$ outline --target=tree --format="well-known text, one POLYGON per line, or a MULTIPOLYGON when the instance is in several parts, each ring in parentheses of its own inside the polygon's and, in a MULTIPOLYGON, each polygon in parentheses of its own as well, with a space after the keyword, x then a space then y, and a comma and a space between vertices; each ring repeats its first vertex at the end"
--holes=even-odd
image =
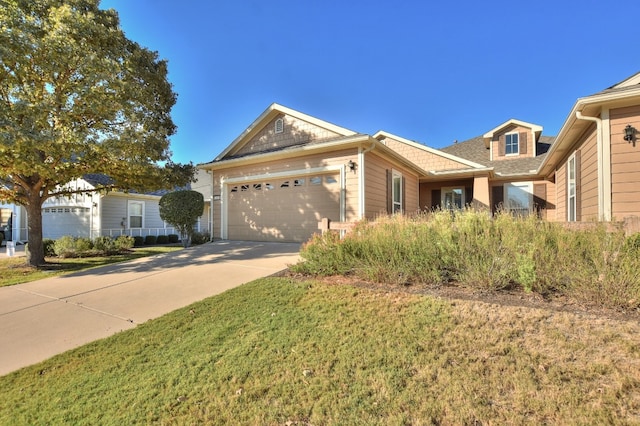
POLYGON ((188 247, 190 241, 194 231, 194 227, 204 210, 204 198, 202 194, 196 191, 190 190, 180 190, 168 193, 162 196, 159 202, 159 212, 162 219, 175 227, 180 233, 184 247, 188 247))
POLYGON ((169 113, 177 98, 167 78, 167 63, 151 51, 126 38, 119 25, 119 19, 115 10, 99 10, 99 0, 2 0, 0 8, 0 153, 0 199, 25 206, 28 219, 29 265, 38 266, 44 263, 42 236, 42 203, 51 197, 72 195, 76 192, 65 184, 88 173, 101 173, 110 177, 110 181, 98 190, 145 191, 186 185, 193 178, 194 168, 192 164, 181 165, 172 162, 168 139, 177 130, 169 113))

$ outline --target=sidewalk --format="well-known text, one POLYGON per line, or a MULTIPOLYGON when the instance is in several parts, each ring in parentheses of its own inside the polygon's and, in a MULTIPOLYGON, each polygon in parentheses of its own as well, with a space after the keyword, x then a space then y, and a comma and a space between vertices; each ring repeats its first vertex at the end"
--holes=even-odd
POLYGON ((37 363, 54 355, 130 328, 174 310, 250 281, 279 272, 298 260, 299 244, 282 243, 230 242, 225 241, 206 244, 174 252, 107 266, 59 277, 55 277, 18 285, 0 288, 0 375, 37 363))

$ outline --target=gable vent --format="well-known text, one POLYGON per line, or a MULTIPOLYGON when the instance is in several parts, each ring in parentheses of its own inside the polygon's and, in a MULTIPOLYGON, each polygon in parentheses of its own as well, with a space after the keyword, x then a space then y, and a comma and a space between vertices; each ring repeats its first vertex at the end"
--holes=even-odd
POLYGON ((284 120, 281 118, 280 118, 275 121, 275 133, 282 133, 284 129, 284 120))

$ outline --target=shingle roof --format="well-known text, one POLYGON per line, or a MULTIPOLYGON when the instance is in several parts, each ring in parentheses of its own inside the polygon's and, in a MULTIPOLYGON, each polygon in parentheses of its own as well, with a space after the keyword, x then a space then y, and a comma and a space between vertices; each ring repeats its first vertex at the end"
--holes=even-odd
POLYGON ((515 174, 530 174, 532 170, 537 170, 545 157, 547 151, 556 137, 540 136, 536 149, 538 154, 536 157, 520 158, 507 160, 489 161, 490 156, 489 149, 486 148, 483 136, 478 136, 473 138, 441 149, 441 151, 493 168, 496 174, 512 175, 515 174))
MULTIPOLYGON (((98 186, 104 186, 114 183, 113 179, 107 175, 103 174, 83 174, 83 179, 95 187, 98 186)), ((136 191, 130 191, 130 193, 135 194, 147 195, 156 196, 160 196, 164 195, 169 192, 176 190, 180 190, 191 189, 191 184, 189 183, 184 187, 179 187, 172 190, 168 190, 164 189, 140 193, 136 191)))

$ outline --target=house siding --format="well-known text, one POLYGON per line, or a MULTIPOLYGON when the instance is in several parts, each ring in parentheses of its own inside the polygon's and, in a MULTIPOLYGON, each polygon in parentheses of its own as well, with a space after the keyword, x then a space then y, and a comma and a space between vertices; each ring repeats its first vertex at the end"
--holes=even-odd
POLYGON ((385 145, 423 169, 428 171, 433 170, 452 170, 467 169, 470 167, 464 164, 447 158, 409 145, 391 138, 387 138, 383 141, 385 145))
POLYGON ((420 208, 423 210, 428 210, 441 203, 441 200, 433 200, 433 191, 440 191, 444 188, 456 187, 465 189, 465 205, 467 202, 467 198, 472 194, 468 194, 469 189, 473 189, 474 181, 471 177, 471 179, 455 180, 431 182, 424 182, 420 184, 420 208))
POLYGON ((387 214, 387 176, 386 171, 391 169, 396 170, 401 173, 404 179, 404 207, 406 213, 413 213, 419 211, 418 199, 419 185, 417 176, 413 174, 405 167, 393 163, 372 152, 366 154, 365 163, 365 217, 368 219, 374 219, 379 216, 387 214))
POLYGON ((640 162, 640 140, 636 141, 635 145, 624 140, 624 128, 628 124, 640 130, 640 106, 629 107, 610 110, 611 154, 611 164, 612 218, 619 220, 632 215, 640 215, 640 170, 638 166, 640 162))
POLYGON ((285 114, 280 114, 263 127, 255 136, 248 140, 245 144, 228 155, 233 156, 240 156, 264 152, 307 143, 312 142, 316 143, 338 138, 339 134, 285 114), (279 133, 275 133, 275 122, 279 119, 284 119, 284 125, 283 132, 279 133))

